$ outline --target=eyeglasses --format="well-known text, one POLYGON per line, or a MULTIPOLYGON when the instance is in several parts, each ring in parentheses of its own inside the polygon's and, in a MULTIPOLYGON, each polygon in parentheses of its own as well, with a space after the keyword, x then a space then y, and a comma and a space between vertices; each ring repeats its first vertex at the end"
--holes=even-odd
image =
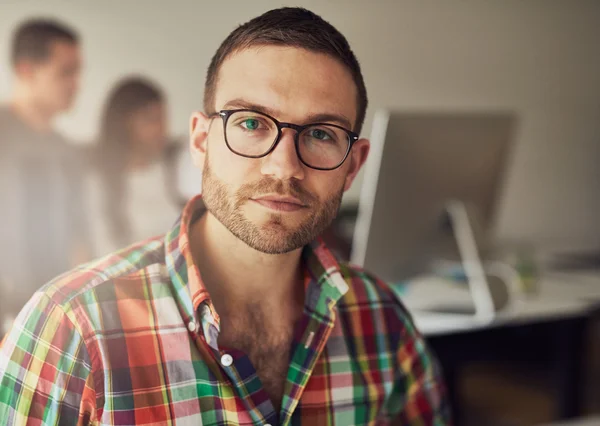
POLYGON ((323 123, 315 123, 302 126, 290 123, 281 122, 266 114, 247 109, 237 109, 233 110, 222 110, 210 117, 220 116, 223 121, 225 141, 227 146, 233 153, 248 158, 259 158, 267 156, 275 149, 282 136, 282 129, 289 128, 296 131, 294 140, 297 154, 301 162, 308 167, 319 170, 333 170, 341 166, 346 159, 354 143, 359 139, 359 135, 342 127, 333 124, 323 123))

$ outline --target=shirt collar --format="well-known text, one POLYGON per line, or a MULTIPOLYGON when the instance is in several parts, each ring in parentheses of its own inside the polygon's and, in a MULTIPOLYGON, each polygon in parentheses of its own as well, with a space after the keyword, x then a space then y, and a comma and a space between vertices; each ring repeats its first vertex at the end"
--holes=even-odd
MULTIPOLYGON (((210 298, 208 291, 202 282, 199 271, 193 260, 189 242, 189 233, 191 225, 204 211, 204 206, 200 194, 190 200, 186 205, 179 219, 165 237, 165 260, 180 311, 185 322, 198 321, 199 307, 205 302, 209 302, 210 298)), ((340 265, 323 240, 320 236, 303 249, 303 262, 307 278, 305 284, 305 290, 316 289, 317 293, 315 298, 311 297, 312 304, 307 294, 306 304, 311 304, 310 309, 322 311, 327 315, 337 302, 348 290, 348 279, 342 276, 340 265)), ((210 322, 216 322, 217 329, 219 318, 211 303, 207 303, 201 311, 202 319, 210 318, 210 322)))

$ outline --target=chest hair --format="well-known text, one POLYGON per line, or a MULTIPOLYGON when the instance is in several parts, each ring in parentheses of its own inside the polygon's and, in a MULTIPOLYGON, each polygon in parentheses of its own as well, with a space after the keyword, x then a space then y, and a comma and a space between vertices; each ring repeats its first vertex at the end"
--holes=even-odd
POLYGON ((222 318, 221 331, 219 338, 219 344, 227 347, 231 347, 242 351, 247 354, 258 375, 264 388, 277 411, 279 411, 289 366, 290 353, 294 330, 293 322, 282 319, 276 320, 259 307, 254 307, 247 311, 222 318))

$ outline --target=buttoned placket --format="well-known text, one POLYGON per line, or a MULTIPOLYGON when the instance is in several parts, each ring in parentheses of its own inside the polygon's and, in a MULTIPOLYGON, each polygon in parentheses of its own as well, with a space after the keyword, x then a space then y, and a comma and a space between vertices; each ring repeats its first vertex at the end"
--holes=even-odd
POLYGON ((228 378, 241 400, 245 404, 249 414, 255 424, 266 425, 278 425, 277 413, 261 384, 255 369, 252 365, 248 356, 239 350, 219 348, 218 343, 218 337, 220 330, 219 322, 210 311, 214 309, 209 300, 201 304, 198 311, 201 323, 199 330, 201 340, 208 348, 213 358, 228 378))

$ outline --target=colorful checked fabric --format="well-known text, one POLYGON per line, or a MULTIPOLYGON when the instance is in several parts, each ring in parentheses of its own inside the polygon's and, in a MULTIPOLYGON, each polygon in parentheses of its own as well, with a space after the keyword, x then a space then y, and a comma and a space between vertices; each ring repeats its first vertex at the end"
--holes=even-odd
POLYGON ((188 228, 198 208, 199 198, 189 202, 181 219, 164 238, 154 238, 76 269, 53 280, 35 294, 17 318, 0 351, 0 425, 168 425, 187 426, 268 425, 319 426, 342 425, 449 425, 448 409, 437 365, 402 305, 386 285, 360 270, 338 263, 320 239, 305 248, 302 256, 306 273, 304 315, 296 329, 280 412, 275 411, 248 357, 239 351, 226 353, 218 347, 219 319, 192 259, 188 239, 188 228))

